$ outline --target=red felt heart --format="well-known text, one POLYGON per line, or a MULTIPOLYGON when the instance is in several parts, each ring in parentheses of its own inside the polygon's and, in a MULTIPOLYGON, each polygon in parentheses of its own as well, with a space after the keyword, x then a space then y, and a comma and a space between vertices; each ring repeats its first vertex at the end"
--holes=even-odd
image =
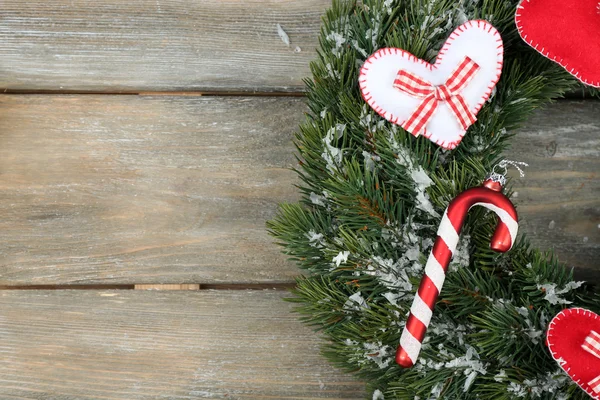
POLYGON ((599 0, 523 0, 517 9, 516 18, 516 24, 521 37, 531 46, 547 57, 562 65, 565 69, 585 84, 596 87, 600 87, 600 19, 599 0))
POLYGON ((547 333, 547 344, 552 356, 573 380, 594 399, 600 400, 600 387, 593 381, 600 376, 600 352, 597 357, 581 347, 593 330, 600 334, 600 317, 591 311, 580 308, 574 308, 561 311, 550 323, 547 333))

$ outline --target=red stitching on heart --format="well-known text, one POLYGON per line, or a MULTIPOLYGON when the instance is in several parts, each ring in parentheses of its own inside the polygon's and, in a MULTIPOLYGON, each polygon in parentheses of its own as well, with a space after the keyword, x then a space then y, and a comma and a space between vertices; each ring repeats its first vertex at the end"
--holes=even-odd
MULTIPOLYGON (((582 313, 586 317, 592 317, 596 320, 600 319, 598 315, 588 310, 580 308, 574 308, 570 309, 566 309, 562 311, 553 318, 549 325, 547 333, 547 343, 552 357, 567 374, 572 370, 570 366, 565 369, 566 361, 560 357, 553 347, 555 345, 548 339, 553 336, 553 331, 556 325, 562 318, 575 312, 578 314, 582 313)), ((589 388, 583 387, 588 383, 583 381, 575 374, 569 374, 572 380, 583 390, 594 399, 598 400, 600 397, 589 388)))
MULTIPOLYGON (((388 50, 390 55, 393 52, 407 58, 411 61, 418 63, 432 70, 440 64, 453 41, 459 36, 455 31, 464 32, 472 27, 481 28, 482 24, 490 33, 494 30, 494 35, 498 44, 497 49, 497 57, 499 60, 496 71, 496 76, 473 111, 474 115, 478 113, 490 96, 501 75, 503 64, 503 56, 504 48, 502 39, 498 31, 489 23, 483 20, 472 20, 461 25, 454 30, 438 53, 435 64, 429 63, 404 50, 396 48, 384 48, 379 50, 374 53, 366 60, 364 64, 372 64, 372 59, 378 60, 388 50)), ((369 70, 363 66, 360 71, 359 80, 359 85, 361 89, 361 95, 366 102, 381 116, 392 123, 400 125, 404 122, 398 123, 400 117, 383 110, 372 97, 367 98, 363 91, 365 88, 364 72, 369 70), (387 118, 386 114, 390 115, 387 118)), ((447 149, 452 149, 456 148, 463 138, 467 131, 458 134, 458 139, 452 142, 447 142, 440 140, 433 141, 438 145, 447 149)), ((425 129, 422 135, 430 140, 431 134, 425 129)))
MULTIPOLYGON (((531 39, 524 33, 524 29, 519 11, 524 8, 523 3, 528 2, 529 4, 530 0, 522 0, 518 7, 515 16, 515 21, 518 32, 521 38, 534 49, 544 56, 556 62, 568 71, 572 75, 584 83, 593 87, 600 88, 600 81, 596 82, 592 82, 579 76, 579 72, 573 68, 569 69, 568 63, 561 57, 552 54, 537 42, 531 39)), ((597 9, 600 11, 600 2, 597 9)))

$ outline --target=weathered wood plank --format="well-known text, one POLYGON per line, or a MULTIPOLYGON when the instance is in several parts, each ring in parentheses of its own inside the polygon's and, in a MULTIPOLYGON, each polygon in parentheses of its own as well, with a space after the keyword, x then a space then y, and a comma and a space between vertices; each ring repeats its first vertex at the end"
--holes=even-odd
POLYGON ((192 292, 98 291, 1 291, 0 296, 0 391, 2 398, 55 399, 129 399, 266 398, 289 399, 333 398, 356 399, 364 398, 363 385, 331 367, 319 354, 320 341, 312 330, 302 325, 291 312, 292 306, 281 299, 288 294, 271 291, 238 292, 218 291, 192 292))
MULTIPOLYGON (((296 200, 295 175, 286 168, 294 164, 291 136, 306 109, 301 99, 104 96, 1 96, 0 101, 0 285, 60 284, 289 283, 299 271, 284 258, 265 232, 264 222, 273 216, 278 202, 296 200)), ((534 117, 514 139, 514 149, 506 154, 507 158, 530 162, 526 178, 515 182, 523 232, 527 233, 535 244, 544 249, 554 248, 562 260, 575 267, 579 275, 600 280, 598 265, 600 258, 600 182, 597 178, 600 164, 600 102, 560 102, 534 117)))
POLYGON ((97 0, 92 2, 85 0, 26 1, 4 0, 0 7, 0 88, 22 90, 127 91, 187 90, 206 91, 299 91, 303 89, 302 79, 309 75, 308 61, 314 59, 321 16, 331 0, 254 0, 250 1, 194 0, 97 0), (278 37, 277 24, 281 25, 291 40, 290 48, 278 37))
POLYGON ((554 249, 560 260, 574 267, 578 277, 600 282, 600 101, 561 101, 534 116, 514 139, 511 151, 506 154, 506 158, 528 162, 531 166, 525 169, 526 178, 515 180, 516 200, 522 221, 521 228, 535 245, 545 250, 554 249))
POLYGON ((0 95, 0 284, 121 283, 143 284, 158 283, 239 283, 290 282, 299 272, 280 252, 266 232, 265 222, 274 216, 278 202, 296 200, 295 175, 289 168, 294 165, 292 133, 303 118, 304 105, 301 98, 232 98, 105 96, 46 96, 0 95))

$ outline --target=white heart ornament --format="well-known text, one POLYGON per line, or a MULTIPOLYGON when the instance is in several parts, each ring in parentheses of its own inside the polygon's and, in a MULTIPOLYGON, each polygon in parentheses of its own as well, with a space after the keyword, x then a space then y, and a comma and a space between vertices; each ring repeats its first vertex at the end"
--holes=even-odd
POLYGON ((401 126, 416 136, 422 135, 444 148, 453 149, 460 143, 468 128, 475 120, 475 116, 489 98, 501 75, 503 60, 503 41, 498 31, 488 21, 472 20, 458 27, 449 37, 438 54, 435 65, 428 63, 401 49, 393 48, 382 48, 370 56, 365 62, 360 72, 359 83, 363 98, 379 115, 391 122, 401 126))

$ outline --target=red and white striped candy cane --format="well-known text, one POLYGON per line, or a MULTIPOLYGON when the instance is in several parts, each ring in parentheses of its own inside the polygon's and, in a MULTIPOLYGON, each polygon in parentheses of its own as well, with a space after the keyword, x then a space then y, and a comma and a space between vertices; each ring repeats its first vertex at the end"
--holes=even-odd
POLYGON ((400 343, 396 355, 396 361, 400 366, 408 368, 414 365, 419 354, 426 331, 431 319, 434 307, 444 282, 447 269, 453 254, 456 250, 459 239, 459 235, 469 210, 474 206, 478 205, 488 208, 498 215, 499 221, 491 241, 491 248, 496 251, 503 252, 509 251, 515 241, 518 230, 518 217, 513 204, 502 192, 502 184, 495 179, 487 179, 482 186, 469 189, 459 195, 450 203, 443 216, 437 233, 437 237, 425 268, 425 273, 414 299, 406 325, 401 336, 400 343))

